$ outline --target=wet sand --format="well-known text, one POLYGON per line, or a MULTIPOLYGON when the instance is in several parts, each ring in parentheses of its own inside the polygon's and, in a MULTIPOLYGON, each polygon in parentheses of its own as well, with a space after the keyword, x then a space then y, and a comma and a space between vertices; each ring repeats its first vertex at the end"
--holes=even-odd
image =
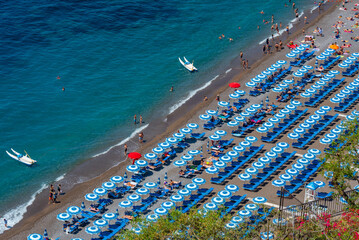
MULTIPOLYGON (((71 205, 80 205, 84 198, 83 196, 94 189, 114 175, 123 175, 125 167, 130 163, 126 162, 119 163, 119 159, 124 159, 122 145, 113 149, 106 154, 85 161, 68 174, 70 177, 66 177, 60 182, 67 193, 59 198, 61 203, 54 205, 47 205, 47 190, 40 194, 34 204, 30 207, 24 219, 13 228, 2 235, 5 239, 22 239, 31 232, 35 232, 42 233, 43 229, 47 228, 51 236, 61 237, 62 224, 56 220, 56 215, 61 212, 71 205), (92 179, 84 183, 71 186, 71 182, 83 181, 92 177, 92 179), (77 180, 70 176, 80 176, 77 180), (105 172, 101 175, 97 176, 99 172, 105 172), (117 167, 112 167, 117 163, 117 167), (81 176, 87 177, 82 179, 81 176)), ((257 45, 252 48, 244 52, 245 56, 250 55, 249 62, 252 68, 246 71, 242 71, 239 62, 239 58, 234 59, 231 64, 232 71, 227 74, 221 74, 218 79, 213 82, 208 89, 201 91, 183 105, 183 106, 167 117, 167 122, 160 119, 151 123, 144 131, 146 143, 136 150, 141 153, 151 152, 150 151, 154 145, 189 122, 198 122, 201 126, 203 122, 199 122, 198 116, 203 113, 205 109, 216 109, 217 105, 213 98, 219 93, 226 101, 229 92, 233 91, 227 88, 229 81, 237 81, 241 83, 244 90, 249 91, 244 84, 252 77, 279 59, 285 59, 284 55, 289 51, 285 50, 275 54, 271 54, 263 57, 261 46, 257 45), (201 102, 205 95, 210 99, 206 102, 201 102)), ((313 15, 307 15, 310 23, 306 27, 316 26, 318 20, 324 17, 323 22, 318 23, 329 35, 332 29, 326 22, 330 17, 330 12, 336 8, 326 5, 326 9, 329 15, 322 14, 318 19, 315 19, 318 15, 316 10, 313 15)), ((178 180, 177 172, 179 170, 171 165, 166 167, 160 172, 154 172, 154 175, 147 177, 145 181, 155 181, 167 171, 170 178, 178 180)), ((302 35, 303 22, 299 22, 291 31, 297 31, 293 34, 289 35, 290 40, 302 35)), ((254 98, 250 98, 251 104, 258 103, 268 95, 274 96, 272 92, 254 98)), ((190 149, 197 149, 206 142, 199 141, 191 145, 190 149)), ((265 191, 270 192, 275 190, 272 186, 267 184, 265 191)), ((113 211, 117 206, 119 200, 117 200, 110 207, 113 211)), ((224 186, 215 185, 215 191, 223 189, 224 186)), ((209 180, 211 176, 203 172, 202 176, 209 180)), ((258 194, 245 191, 246 195, 257 196, 258 194)), ((271 197, 272 202, 278 202, 277 197, 271 197)), ((285 45, 286 33, 281 37, 285 45)), ((260 138, 257 132, 249 134, 260 138)), ((237 185, 239 180, 236 176, 233 180, 237 185)), ((236 138, 234 142, 238 143, 243 138, 236 138)), ((272 148, 272 144, 267 144, 266 149, 272 148)), ((321 50, 329 44, 323 44, 321 50)), ((137 143, 137 136, 132 141, 137 143)), ((206 137, 211 134, 207 130, 206 137)), ((332 15, 339 15, 338 11, 332 15)), ((88 235, 82 235, 84 231, 80 233, 83 237, 88 235)), ((319 38, 319 42, 325 39, 319 38)), ((183 155, 179 152, 178 156, 183 155)), ((207 182, 206 186, 210 186, 207 182)))

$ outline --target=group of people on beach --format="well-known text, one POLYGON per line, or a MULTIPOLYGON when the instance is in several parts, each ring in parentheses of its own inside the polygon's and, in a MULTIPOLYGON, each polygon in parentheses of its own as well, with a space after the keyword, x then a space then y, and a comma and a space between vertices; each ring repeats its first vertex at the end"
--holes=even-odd
POLYGON ((59 195, 62 195, 63 193, 61 184, 59 184, 57 188, 57 193, 53 185, 52 183, 50 186, 49 196, 49 200, 48 204, 52 203, 53 204, 58 203, 57 199, 59 195))
POLYGON ((142 124, 143 123, 143 119, 141 114, 139 117, 139 121, 137 121, 137 116, 135 113, 134 118, 134 122, 135 126, 137 124, 142 124))

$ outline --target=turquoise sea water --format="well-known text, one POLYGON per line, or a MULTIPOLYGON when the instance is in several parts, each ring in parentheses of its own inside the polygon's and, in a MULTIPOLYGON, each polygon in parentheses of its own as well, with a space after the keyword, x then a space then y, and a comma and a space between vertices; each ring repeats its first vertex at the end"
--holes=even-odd
MULTIPOLYGON (((263 1, 225 0, 153 1, 149 0, 89 1, 66 0, 62 1, 10 1, 0 0, 0 27, 0 163, 0 214, 15 222, 20 219, 25 207, 35 192, 65 173, 76 163, 102 151, 128 137, 135 129, 132 120, 134 114, 141 114, 146 123, 159 116, 164 116, 190 92, 202 86, 212 78, 248 45, 258 43, 270 34, 270 24, 263 25, 263 18, 270 21, 271 15, 285 26, 295 17, 291 7, 284 7, 284 2, 280 0, 263 1), (37 166, 29 168, 9 158, 4 151, 12 148, 21 152, 26 151, 38 162, 37 166), (194 74, 187 72, 176 59, 185 55, 200 71, 194 74), (217 39, 222 33, 227 37, 223 40, 217 39), (174 85, 175 92, 170 94, 169 89, 174 85), (229 42, 228 37, 234 38, 234 42, 229 42), (258 32, 257 24, 262 28, 258 32), (266 14, 260 15, 262 9, 266 14)), ((311 0, 296 0, 300 12, 314 6, 311 0)))

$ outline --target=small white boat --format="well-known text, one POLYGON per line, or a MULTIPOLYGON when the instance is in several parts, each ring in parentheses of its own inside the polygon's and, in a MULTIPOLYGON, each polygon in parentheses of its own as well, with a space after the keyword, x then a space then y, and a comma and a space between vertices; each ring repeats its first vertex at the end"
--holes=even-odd
POLYGON ((178 58, 181 64, 188 70, 192 72, 195 71, 197 71, 197 69, 198 68, 194 67, 193 63, 191 63, 184 57, 183 56, 184 61, 180 58, 178 58))
POLYGON ((7 150, 6 152, 8 155, 14 159, 27 165, 30 166, 36 163, 37 161, 30 158, 27 154, 25 155, 23 155, 17 152, 11 148, 11 151, 15 154, 9 153, 7 150))

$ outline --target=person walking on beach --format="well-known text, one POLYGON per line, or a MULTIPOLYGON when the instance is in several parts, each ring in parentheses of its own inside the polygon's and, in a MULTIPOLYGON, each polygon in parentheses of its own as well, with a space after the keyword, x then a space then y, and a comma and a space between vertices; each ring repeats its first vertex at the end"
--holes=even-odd
POLYGON ((138 123, 137 122, 136 118, 138 117, 135 115, 134 116, 134 124, 138 123))
POLYGON ((140 119, 139 123, 142 124, 143 118, 142 120, 142 115, 140 115, 140 119))
POLYGON ((124 144, 124 151, 126 157, 127 155, 128 148, 127 144, 124 144))
POLYGON ((142 131, 140 134, 139 132, 139 142, 142 143, 143 143, 143 137, 144 135, 142 131))
POLYGON ((7 226, 8 223, 6 219, 4 217, 4 224, 5 228, 8 228, 8 224, 7 226))
POLYGON ((218 94, 216 97, 216 101, 220 102, 218 101, 220 101, 220 96, 218 94))
POLYGON ((62 193, 62 188, 61 184, 59 184, 57 189, 58 191, 58 195, 62 195, 63 191, 62 193))
POLYGON ((263 48, 263 54, 266 54, 266 45, 264 43, 263 48))
POLYGON ((243 52, 241 50, 240 55, 241 60, 243 57, 243 52))

